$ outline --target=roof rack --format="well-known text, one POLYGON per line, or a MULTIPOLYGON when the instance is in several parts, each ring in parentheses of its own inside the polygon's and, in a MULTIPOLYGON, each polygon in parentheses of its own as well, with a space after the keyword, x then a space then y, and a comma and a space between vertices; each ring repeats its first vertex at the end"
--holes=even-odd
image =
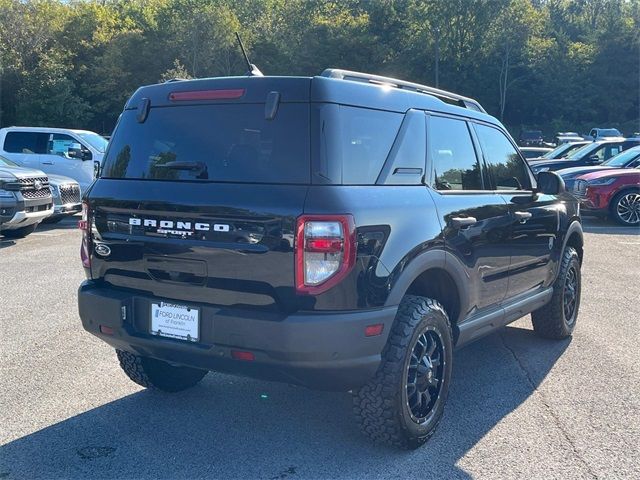
POLYGON ((443 90, 419 84, 392 78, 364 73, 338 69, 325 69, 321 74, 322 77, 334 78, 378 85, 383 85, 405 90, 408 90, 435 96, 448 103, 452 103, 459 106, 484 113, 486 112, 479 102, 473 99, 443 90))

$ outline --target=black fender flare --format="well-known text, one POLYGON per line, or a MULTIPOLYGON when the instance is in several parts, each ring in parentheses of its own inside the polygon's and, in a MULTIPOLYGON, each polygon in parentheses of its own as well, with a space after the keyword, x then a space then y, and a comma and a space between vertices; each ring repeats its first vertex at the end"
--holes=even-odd
POLYGON ((576 232, 580 238, 581 244, 584 245, 584 236, 581 222, 577 219, 572 219, 566 232, 563 239, 562 249, 560 253, 561 257, 564 252, 569 239, 576 232))
MULTIPOLYGON (((468 280, 468 276, 465 271, 464 267, 456 257, 442 249, 435 249, 423 252, 418 255, 408 262, 394 280, 392 280, 391 290, 385 302, 385 306, 394 306, 399 304, 413 281, 426 271, 435 268, 440 269, 449 274, 456 286, 458 292, 459 312, 459 317, 463 318, 468 309, 469 300, 463 293, 467 290, 463 287, 468 280)), ((451 318, 452 323, 459 319, 451 318)))

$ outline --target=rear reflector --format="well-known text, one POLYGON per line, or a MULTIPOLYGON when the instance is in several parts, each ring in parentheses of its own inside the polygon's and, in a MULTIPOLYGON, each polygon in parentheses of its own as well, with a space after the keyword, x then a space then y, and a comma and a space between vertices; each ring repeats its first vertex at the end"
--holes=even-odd
POLYGON ((255 360, 255 356, 252 352, 232 350, 231 353, 232 358, 237 360, 248 361, 253 361, 255 360))
POLYGON ((106 326, 104 325, 100 325, 100 332, 104 334, 111 335, 115 334, 114 333, 114 329, 111 327, 106 326))
POLYGON ((236 99, 241 97, 245 94, 245 89, 225 89, 223 90, 205 90, 195 91, 173 92, 169 93, 169 100, 174 101, 210 100, 227 99, 236 99))
POLYGON ((384 324, 373 324, 375 325, 370 325, 366 327, 365 328, 365 336, 369 337, 373 336, 377 336, 383 333, 384 324))

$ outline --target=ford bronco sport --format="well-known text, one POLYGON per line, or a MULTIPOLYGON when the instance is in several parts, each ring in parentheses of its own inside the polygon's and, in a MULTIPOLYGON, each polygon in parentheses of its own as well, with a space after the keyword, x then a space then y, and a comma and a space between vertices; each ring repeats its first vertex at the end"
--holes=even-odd
POLYGON ((318 388, 353 392, 355 415, 365 433, 374 440, 413 449, 432 435, 442 416, 450 386, 453 350, 532 312, 534 331, 555 340, 572 335, 579 309, 583 240, 578 205, 555 173, 542 172, 536 180, 505 128, 474 100, 429 87, 378 76, 340 70, 328 70, 316 77, 232 77, 176 81, 139 88, 126 104, 107 151, 100 176, 84 196, 81 256, 87 279, 79 288, 79 312, 85 329, 114 347, 124 373, 141 386, 174 392, 196 385, 209 371, 230 372, 318 388))

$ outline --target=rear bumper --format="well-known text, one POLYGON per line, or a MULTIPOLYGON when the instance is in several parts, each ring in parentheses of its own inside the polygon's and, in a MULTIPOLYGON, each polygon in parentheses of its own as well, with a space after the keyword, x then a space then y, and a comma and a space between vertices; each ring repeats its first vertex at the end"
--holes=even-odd
POLYGON ((302 385, 316 389, 344 391, 360 387, 373 376, 380 362, 382 351, 398 307, 352 312, 276 314, 230 308, 221 308, 205 304, 193 305, 200 309, 200 342, 191 343, 149 335, 150 301, 167 300, 134 294, 87 281, 82 284, 78 292, 79 312, 84 328, 115 348, 177 364, 302 385), (255 356, 255 361, 232 360, 231 350, 251 351, 255 356), (384 323, 383 334, 372 337, 365 337, 365 326, 384 323), (101 334, 100 324, 114 329, 113 335, 101 334))

